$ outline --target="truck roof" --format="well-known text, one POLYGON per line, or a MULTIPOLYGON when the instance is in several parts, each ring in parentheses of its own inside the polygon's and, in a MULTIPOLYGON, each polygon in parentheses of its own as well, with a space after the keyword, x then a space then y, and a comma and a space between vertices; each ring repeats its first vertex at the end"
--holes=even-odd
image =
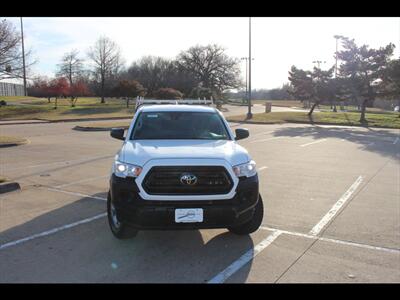
POLYGON ((177 105, 171 104, 173 105, 157 105, 141 106, 138 110, 145 112, 154 112, 171 111, 175 111, 182 112, 180 111, 195 112, 211 112, 215 113, 216 109, 212 107, 203 106, 199 105, 177 105))

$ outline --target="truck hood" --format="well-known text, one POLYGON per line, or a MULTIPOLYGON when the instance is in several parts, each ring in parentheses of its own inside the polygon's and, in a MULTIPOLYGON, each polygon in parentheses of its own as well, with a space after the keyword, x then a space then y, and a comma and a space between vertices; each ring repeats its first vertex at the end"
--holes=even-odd
POLYGON ((233 166, 236 165, 248 162, 250 158, 247 151, 234 141, 228 140, 219 140, 215 141, 205 140, 137 140, 135 141, 126 141, 118 154, 116 158, 122 162, 143 166, 151 159, 209 159, 223 159, 233 166))

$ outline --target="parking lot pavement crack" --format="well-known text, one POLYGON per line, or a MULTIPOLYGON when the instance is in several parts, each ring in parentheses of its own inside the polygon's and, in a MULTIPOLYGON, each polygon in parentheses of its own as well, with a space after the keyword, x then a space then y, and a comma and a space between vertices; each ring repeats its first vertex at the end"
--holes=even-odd
POLYGON ((299 256, 284 270, 274 282, 274 283, 278 283, 279 280, 295 265, 309 250, 319 239, 320 238, 316 238, 299 256))

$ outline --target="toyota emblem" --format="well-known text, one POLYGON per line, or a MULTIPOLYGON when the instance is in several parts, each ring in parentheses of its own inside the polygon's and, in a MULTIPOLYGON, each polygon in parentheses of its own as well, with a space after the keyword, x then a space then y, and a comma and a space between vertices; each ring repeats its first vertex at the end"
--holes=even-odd
POLYGON ((187 185, 195 185, 197 182, 197 177, 195 175, 191 174, 183 174, 182 176, 181 174, 180 181, 181 183, 187 185))

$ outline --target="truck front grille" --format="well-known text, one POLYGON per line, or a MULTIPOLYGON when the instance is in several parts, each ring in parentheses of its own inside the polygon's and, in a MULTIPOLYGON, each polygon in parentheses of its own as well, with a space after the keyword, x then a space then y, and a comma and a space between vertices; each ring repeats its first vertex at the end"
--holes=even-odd
POLYGON ((153 195, 203 195, 226 194, 233 188, 233 182, 231 177, 227 171, 223 166, 157 166, 150 169, 143 181, 142 186, 146 193, 153 195), (198 181, 194 184, 189 185, 181 182, 181 177, 186 174, 194 175, 198 181))

